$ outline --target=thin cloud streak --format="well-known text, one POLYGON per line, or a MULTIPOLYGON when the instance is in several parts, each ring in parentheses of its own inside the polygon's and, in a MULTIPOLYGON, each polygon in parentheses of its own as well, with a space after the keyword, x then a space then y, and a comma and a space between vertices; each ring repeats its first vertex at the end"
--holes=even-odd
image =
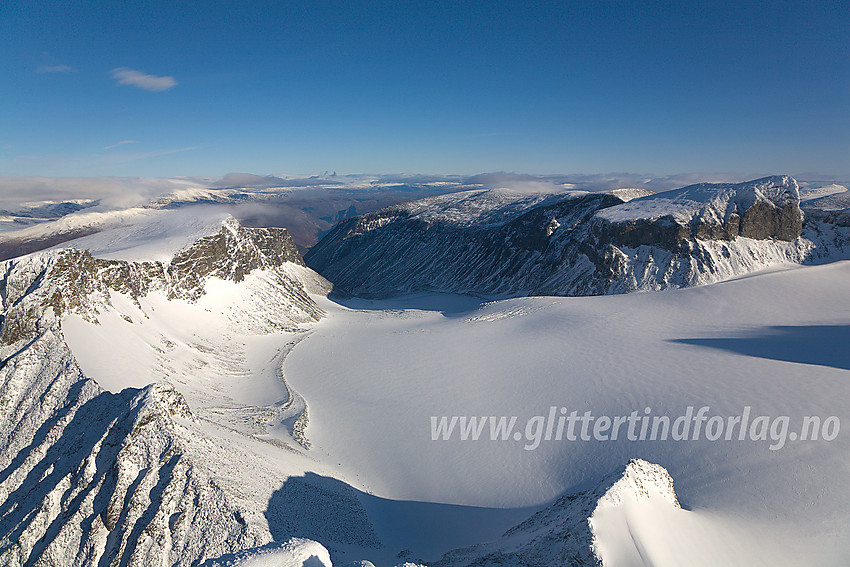
POLYGON ((164 91, 175 87, 178 83, 172 76, 157 76, 143 73, 143 72, 125 67, 112 69, 111 74, 112 78, 116 80, 118 85, 126 85, 135 87, 154 92, 164 91))
POLYGON ((103 150, 108 150, 113 149, 122 145, 130 144, 134 144, 138 142, 134 140, 123 140, 114 144, 104 147, 103 150))

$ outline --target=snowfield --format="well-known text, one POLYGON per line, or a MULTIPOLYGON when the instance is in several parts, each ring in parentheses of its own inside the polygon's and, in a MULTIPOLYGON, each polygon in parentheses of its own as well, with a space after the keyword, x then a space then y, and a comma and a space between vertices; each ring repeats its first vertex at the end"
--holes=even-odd
MULTIPOLYGON (((839 565, 850 553, 845 537, 850 494, 843 487, 848 465, 848 437, 842 432, 834 441, 789 441, 781 450, 770 450, 771 441, 673 441, 543 442, 533 451, 525 450, 526 441, 431 440, 430 416, 518 416, 520 424, 554 406, 612 417, 651 407, 654 414, 678 416, 689 406, 711 406, 711 415, 738 416, 746 405, 760 415, 789 416, 793 425, 809 415, 850 419, 850 403, 845 395, 850 364, 845 347, 850 336, 850 300, 846 293, 850 262, 761 274, 710 286, 665 292, 581 298, 522 298, 486 303, 458 296, 411 296, 385 301, 350 300, 343 305, 321 302, 328 316, 290 355, 284 365, 289 382, 309 401, 311 454, 334 464, 361 489, 397 501, 441 503, 502 509, 542 505, 564 492, 592 484, 635 456, 665 466, 675 480, 680 503, 708 524, 680 522, 674 513, 658 512, 690 543, 672 548, 659 533, 646 539, 653 565, 693 563, 689 548, 711 549, 719 541, 740 552, 720 561, 708 556, 705 564, 772 564, 760 558, 775 557, 784 565, 839 565)), ((432 551, 438 526, 423 506, 421 522, 411 522, 407 537, 432 551)), ((631 545, 613 538, 610 544, 614 557, 631 557, 620 545, 631 545)), ((599 534, 600 549, 607 550, 606 529, 599 534)), ((610 564, 638 565, 631 559, 610 564)))

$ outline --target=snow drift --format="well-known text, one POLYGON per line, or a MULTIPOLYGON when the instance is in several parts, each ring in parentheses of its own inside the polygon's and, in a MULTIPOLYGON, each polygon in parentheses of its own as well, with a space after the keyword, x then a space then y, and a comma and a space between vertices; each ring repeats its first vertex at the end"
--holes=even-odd
MULTIPOLYGON (((497 541, 447 553, 434 567, 463 567, 474 565, 483 567, 509 564, 541 567, 554 565, 581 566, 607 565, 602 555, 609 545, 619 545, 631 541, 636 548, 643 543, 633 536, 625 537, 615 529, 608 531, 609 524, 622 520, 626 514, 655 507, 681 509, 673 485, 673 480, 664 467, 639 459, 633 459, 621 470, 608 475, 589 491, 566 494, 527 520, 509 530, 497 541), (597 525, 604 514, 606 533, 598 533, 597 525)), ((658 529, 664 526, 653 526, 658 529)))

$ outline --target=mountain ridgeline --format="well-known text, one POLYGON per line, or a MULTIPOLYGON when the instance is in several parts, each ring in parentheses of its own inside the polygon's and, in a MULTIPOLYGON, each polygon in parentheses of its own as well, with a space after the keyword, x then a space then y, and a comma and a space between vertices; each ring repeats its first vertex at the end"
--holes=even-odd
POLYGON ((111 394, 83 373, 63 334, 63 319, 73 313, 95 326, 119 296, 135 301, 156 292, 174 301, 193 303, 203 296, 209 277, 241 283, 257 268, 265 273, 254 289, 257 299, 251 311, 234 315, 234 323, 258 332, 296 328, 298 324, 317 320, 323 313, 286 269, 289 263, 302 264, 294 243, 284 229, 245 229, 231 219, 215 234, 202 238, 176 255, 170 262, 133 262, 95 258, 86 250, 67 249, 42 252, 0 263, 0 485, 0 562, 4 565, 195 565, 205 559, 272 542, 266 521, 241 504, 239 493, 228 489, 221 480, 225 467, 215 452, 197 453, 209 443, 183 396, 169 383, 156 383, 111 394))
POLYGON ((701 285, 752 272, 778 263, 801 262, 811 257, 816 244, 804 237, 804 219, 797 182, 789 176, 775 176, 737 184, 701 184, 629 200, 629 190, 606 193, 571 192, 535 196, 506 190, 477 190, 414 201, 343 221, 305 255, 307 264, 332 282, 337 293, 374 298, 413 292, 432 291, 507 296, 540 295, 596 295, 701 285))

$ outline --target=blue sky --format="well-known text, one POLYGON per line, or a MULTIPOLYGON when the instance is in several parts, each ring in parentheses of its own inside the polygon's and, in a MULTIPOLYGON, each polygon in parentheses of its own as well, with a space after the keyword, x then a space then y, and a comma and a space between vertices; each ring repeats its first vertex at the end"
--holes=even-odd
POLYGON ((26 2, 7 0, 0 5, 0 175, 139 176, 220 175, 234 170, 258 173, 371 172, 475 173, 486 171, 553 173, 622 171, 659 174, 687 172, 792 173, 813 172, 850 178, 850 5, 846 2, 378 2, 191 2, 26 2))

